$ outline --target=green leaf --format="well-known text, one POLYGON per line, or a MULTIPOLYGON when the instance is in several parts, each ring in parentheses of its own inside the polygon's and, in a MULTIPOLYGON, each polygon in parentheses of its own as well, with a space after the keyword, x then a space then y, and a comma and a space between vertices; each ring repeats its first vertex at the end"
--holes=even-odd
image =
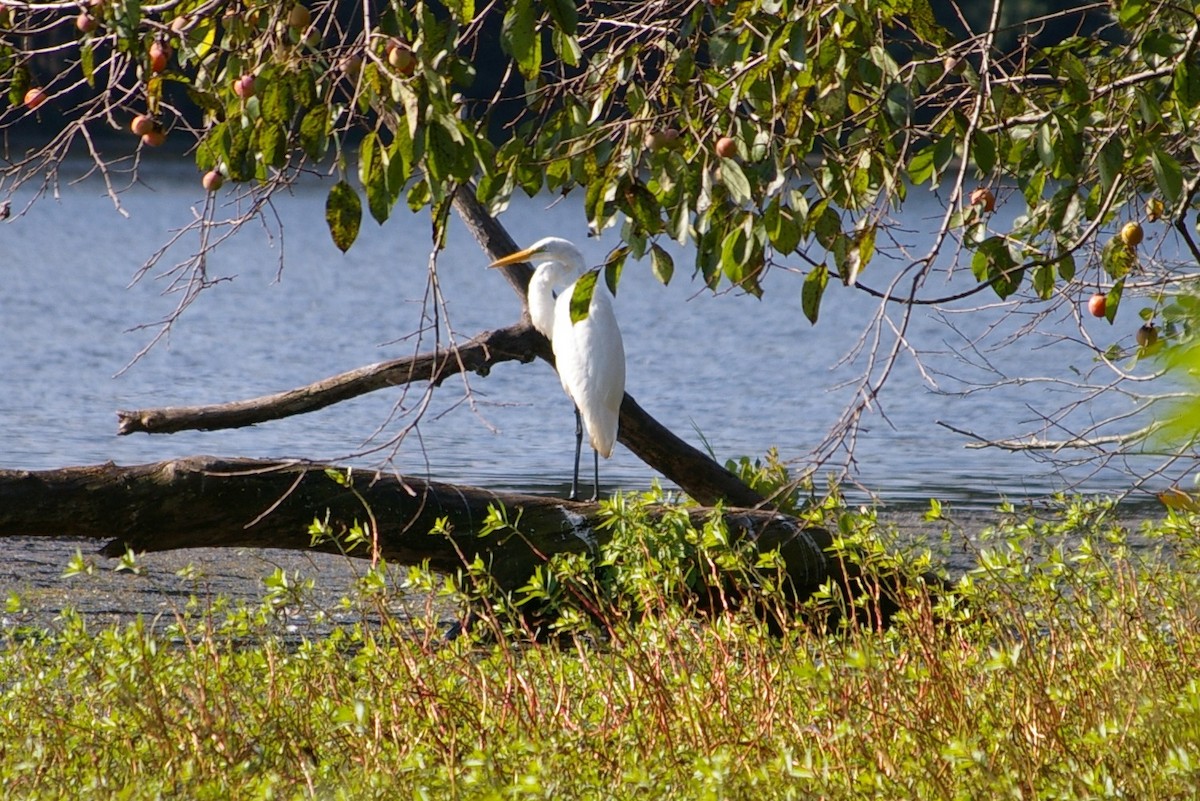
POLYGON ((200 142, 197 148, 196 161, 197 167, 202 171, 214 169, 223 162, 227 162, 230 143, 230 136, 228 130, 228 123, 222 122, 212 126, 205 138, 200 142))
POLYGON ((901 127, 907 124, 912 113, 912 99, 907 87, 899 83, 893 83, 888 89, 885 96, 884 108, 889 120, 897 126, 901 127))
POLYGON ((260 111, 264 119, 274 123, 285 124, 290 123, 295 112, 295 103, 291 93, 291 82, 285 75, 276 80, 270 81, 258 81, 257 85, 265 85, 261 91, 260 111))
POLYGON ((1124 0, 1116 4, 1117 17, 1121 25, 1127 29, 1136 26, 1145 20, 1151 12, 1151 5, 1144 0, 1124 0))
POLYGON ((1181 59, 1173 77, 1173 89, 1179 104, 1185 108, 1193 108, 1200 104, 1200 68, 1191 59, 1181 59))
POLYGON ((528 80, 534 80, 537 76, 542 63, 541 40, 536 30, 536 17, 531 0, 517 0, 510 4, 505 14, 502 25, 500 39, 503 49, 514 59, 522 75, 528 80))
POLYGON ((90 87, 95 87, 94 64, 94 49, 90 43, 81 44, 80 51, 80 67, 87 83, 90 87))
POLYGON ((470 177, 471 164, 467 148, 456 139, 453 133, 443 124, 436 123, 426 126, 426 142, 425 163, 432 180, 439 185, 445 184, 452 180, 462 182, 470 177))
POLYGON ((797 248, 801 240, 801 234, 800 227, 794 219, 794 211, 783 205, 776 197, 764 212, 764 223, 769 240, 776 251, 782 254, 789 254, 797 248))
POLYGON ((952 136, 943 136, 936 144, 933 150, 935 178, 943 173, 950 165, 954 157, 956 149, 956 139, 952 136))
POLYGON ((652 192, 635 179, 624 186, 619 196, 622 200, 620 207, 633 221, 643 234, 657 234, 662 228, 661 212, 658 202, 652 192))
POLYGON ((421 100, 406 81, 397 80, 392 82, 393 98, 402 104, 404 108, 409 136, 415 140, 420 123, 422 107, 421 100))
POLYGON ((912 0, 908 10, 908 19, 913 29, 921 39, 932 44, 940 44, 944 42, 946 37, 946 30, 937 20, 929 0, 912 0))
POLYGON ((1182 193, 1183 176, 1179 162, 1163 150, 1155 148, 1151 155, 1151 163, 1156 182, 1165 201, 1170 205, 1177 203, 1182 193))
POLYGON ((253 129, 235 125, 227 128, 230 138, 226 168, 230 178, 235 182, 249 180, 254 177, 255 170, 254 147, 252 141, 253 129))
POLYGON ((606 284, 611 294, 615 297, 625 262, 630 252, 630 248, 622 246, 613 249, 608 255, 603 266, 606 284))
POLYGON ((1052 296, 1055 284, 1055 272, 1053 264, 1041 264, 1034 267, 1032 274, 1032 285, 1038 297, 1044 300, 1048 300, 1052 296))
POLYGON ((1098 164, 1100 180, 1103 193, 1106 195, 1121 172, 1124 166, 1124 146, 1119 138, 1113 137, 1100 149, 1098 164))
POLYGON ((991 173, 995 165, 996 155, 995 141, 992 136, 982 131, 974 132, 972 156, 979 171, 985 175, 991 173))
POLYGON ((348 250, 357 237, 361 221, 362 213, 361 201, 352 186, 346 180, 341 180, 331 188, 326 201, 326 220, 335 245, 344 253, 348 250))
POLYGON ((732 284, 740 284, 747 275, 746 266, 751 257, 751 243, 744 227, 739 225, 728 232, 722 243, 721 256, 722 271, 732 284))
POLYGON ((909 177, 913 184, 918 185, 930 180, 934 171, 934 145, 929 145, 917 152, 910 160, 908 166, 909 177))
POLYGON ((473 20, 475 15, 475 5, 474 0, 442 0, 443 3, 457 22, 464 25, 473 20))
POLYGON ((977 279, 989 282, 998 296, 1002 299, 1006 298, 1018 289, 1023 278, 1024 270, 1018 266, 1012 256, 1004 239, 997 236, 982 241, 972 259, 972 270, 977 279))
POLYGON ((217 24, 213 17, 205 15, 197 19, 193 18, 195 24, 186 34, 187 45, 192 48, 196 60, 203 60, 210 54, 216 43, 217 35, 217 24))
POLYGON ((732 159, 722 158, 720 162, 721 180, 729 191, 732 199, 737 203, 749 203, 752 199, 750 183, 738 163, 732 159))
POLYGON ((1056 139, 1054 127, 1048 122, 1038 127, 1036 138, 1036 151, 1040 161, 1047 168, 1052 168, 1056 160, 1055 147, 1056 139))
POLYGON ((809 218, 813 225, 815 235, 819 244, 827 250, 832 250, 842 232, 840 216, 827 201, 821 201, 814 208, 814 214, 809 218))
POLYGON ((608 201, 608 194, 609 186, 603 175, 598 175, 588 183, 585 192, 585 209, 587 213, 589 224, 597 230, 602 230, 613 214, 608 201))
POLYGON ((543 0, 543 4, 548 14, 554 21, 558 29, 570 36, 574 36, 578 26, 578 12, 574 0, 543 0))
POLYGON ((394 138, 388 150, 388 186, 391 193, 391 201, 393 205, 398 199, 401 192, 411 175, 411 168, 414 158, 414 144, 406 126, 397 126, 393 132, 394 138))
POLYGON ((599 269, 594 269, 584 274, 575 282, 569 306, 572 324, 576 324, 588 318, 591 300, 596 288, 596 284, 599 274, 599 269))
POLYGON ((309 109, 321 105, 316 86, 316 79, 311 69, 302 69, 295 75, 294 84, 294 93, 295 101, 301 109, 309 109))
POLYGON ((801 299, 803 312, 808 320, 815 325, 817 321, 821 300, 828 282, 828 269, 822 264, 813 268, 806 277, 802 289, 801 299))
POLYGON ((359 178, 366 191, 369 212, 379 224, 384 224, 390 215, 390 210, 394 201, 388 185, 388 157, 376 133, 372 131, 365 135, 359 147, 359 178))
POLYGON ((1069 282, 1073 280, 1076 272, 1076 266, 1074 258, 1070 252, 1067 252, 1057 260, 1057 272, 1064 282, 1069 282))
POLYGON ((324 154, 327 143, 327 129, 328 109, 323 106, 316 106, 305 115, 300 125, 300 141, 301 147, 307 156, 314 160, 320 160, 324 154))
POLYGON ((1101 264, 1106 273, 1113 279, 1120 279, 1129 273, 1136 263, 1136 252, 1126 245, 1119 236, 1113 236, 1105 243, 1101 253, 1101 264))
POLYGON ((576 37, 565 34, 561 30, 555 29, 552 33, 551 41, 554 52, 567 67, 576 67, 582 62, 583 52, 576 37))
POLYGON ((662 247, 655 243, 651 245, 651 265, 652 273, 657 280, 664 285, 668 285, 674 273, 674 265, 672 257, 662 247))
POLYGON ((280 168, 284 166, 287 160, 287 137, 283 126, 275 124, 265 123, 261 128, 259 136, 259 147, 264 163, 272 168, 280 168))
POLYGON ((1116 281, 1107 294, 1105 302, 1105 318, 1111 324, 1113 323, 1122 297, 1125 279, 1121 278, 1120 280, 1116 281))

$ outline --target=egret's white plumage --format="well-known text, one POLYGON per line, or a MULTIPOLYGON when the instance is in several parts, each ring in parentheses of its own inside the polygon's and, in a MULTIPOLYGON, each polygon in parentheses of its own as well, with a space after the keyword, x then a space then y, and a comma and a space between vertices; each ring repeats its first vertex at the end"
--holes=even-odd
MULTIPOLYGON (((522 262, 534 263, 535 271, 528 288, 528 305, 534 327, 550 339, 562 385, 581 416, 593 449, 606 458, 611 456, 617 433, 619 413, 625 387, 625 360, 622 338, 612 306, 612 297, 604 281, 598 280, 593 291, 587 317, 576 323, 571 322, 570 304, 576 281, 588 271, 581 251, 564 238, 548 237, 527 248, 493 263, 493 267, 522 262)), ((577 477, 579 451, 576 447, 576 473, 577 477)))

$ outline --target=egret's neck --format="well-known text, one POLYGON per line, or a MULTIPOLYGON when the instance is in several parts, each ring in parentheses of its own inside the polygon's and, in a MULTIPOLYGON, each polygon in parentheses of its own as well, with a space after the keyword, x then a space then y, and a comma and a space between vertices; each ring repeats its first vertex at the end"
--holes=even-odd
POLYGON ((554 326, 555 292, 564 289, 567 282, 562 270, 554 269, 555 265, 541 265, 534 273, 528 285, 528 306, 532 322, 535 328, 547 338, 551 338, 554 326))

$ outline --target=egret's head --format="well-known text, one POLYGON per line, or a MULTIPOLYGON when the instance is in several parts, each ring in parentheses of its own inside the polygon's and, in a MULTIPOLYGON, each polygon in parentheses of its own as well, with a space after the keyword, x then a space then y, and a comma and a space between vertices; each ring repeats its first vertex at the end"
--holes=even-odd
POLYGON ((545 237, 529 247, 493 262, 490 267, 498 267, 525 262, 529 262, 540 268, 544 265, 554 267, 562 279, 572 281, 586 271, 586 263, 582 254, 570 241, 557 237, 545 237))

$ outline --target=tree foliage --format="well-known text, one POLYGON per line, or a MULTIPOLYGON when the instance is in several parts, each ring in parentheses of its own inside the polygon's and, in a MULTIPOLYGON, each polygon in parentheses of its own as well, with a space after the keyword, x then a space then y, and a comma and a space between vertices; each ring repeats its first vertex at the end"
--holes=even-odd
MULTIPOLYGON (((1037 302, 1107 291, 1110 322, 1123 296, 1156 291, 1172 265, 1157 265, 1115 233, 1126 222, 1139 219, 1200 258, 1188 217, 1196 209, 1200 172, 1200 26, 1192 9, 1166 0, 1115 0, 1100 10, 1094 3, 1015 23, 995 3, 985 24, 970 27, 980 13, 928 0, 682 0, 681 2, 518 1, 478 5, 473 0, 393 0, 388 3, 314 2, 310 8, 267 0, 184 0, 143 5, 138 0, 93 0, 81 11, 75 4, 5 1, 0 12, 0 79, 8 104, 0 128, 16 130, 31 119, 53 120, 50 138, 5 162, 0 188, 10 196, 24 183, 55 176, 62 154, 81 143, 106 175, 135 163, 153 138, 129 139, 130 164, 95 147, 100 132, 127 128, 134 115, 149 115, 170 141, 185 140, 200 171, 215 171, 261 201, 308 170, 335 171, 326 216, 335 242, 342 250, 352 246, 365 200, 368 214, 382 224, 400 203, 444 222, 448 200, 463 185, 499 212, 515 192, 581 194, 589 226, 619 226, 622 248, 609 260, 616 275, 626 257, 644 258, 661 282, 671 281, 676 265, 664 245, 694 245, 695 274, 713 288, 732 286, 758 295, 772 269, 800 272, 802 311, 815 324, 832 277, 910 310, 914 305, 987 294, 1037 302), (930 246, 913 253, 894 215, 912 193, 934 190, 944 208, 930 246), (234 85, 254 76, 252 93, 234 85), (1040 36, 1048 27, 1077 33, 1040 36)), ((850 420, 878 393, 902 344, 880 355, 883 366, 865 378, 850 420)), ((907 311, 894 324, 901 341, 908 322, 907 311)))

